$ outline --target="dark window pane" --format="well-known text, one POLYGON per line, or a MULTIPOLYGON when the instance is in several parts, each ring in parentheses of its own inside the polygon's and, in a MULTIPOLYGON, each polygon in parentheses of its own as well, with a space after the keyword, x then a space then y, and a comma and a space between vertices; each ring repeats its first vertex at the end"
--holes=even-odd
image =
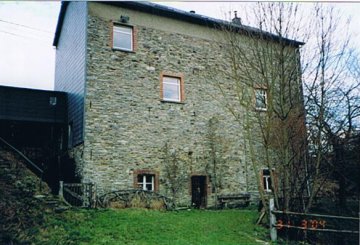
POLYGON ((146 190, 154 190, 152 188, 152 184, 146 184, 146 190))
POLYGON ((266 177, 263 177, 263 187, 265 191, 267 189, 266 182, 266 177))
POLYGON ((147 183, 151 183, 152 181, 152 177, 154 176, 150 175, 146 175, 146 181, 147 183))
POLYGON ((138 182, 138 183, 142 183, 143 181, 143 175, 139 175, 137 176, 138 182))

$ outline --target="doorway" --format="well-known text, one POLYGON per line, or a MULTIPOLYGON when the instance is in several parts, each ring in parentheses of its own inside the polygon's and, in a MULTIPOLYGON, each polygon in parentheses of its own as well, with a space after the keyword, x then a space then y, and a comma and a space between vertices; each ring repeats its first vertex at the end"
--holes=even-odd
POLYGON ((191 189, 192 201, 192 205, 196 208, 204 208, 206 207, 207 187, 207 177, 205 176, 192 176, 191 179, 191 189))

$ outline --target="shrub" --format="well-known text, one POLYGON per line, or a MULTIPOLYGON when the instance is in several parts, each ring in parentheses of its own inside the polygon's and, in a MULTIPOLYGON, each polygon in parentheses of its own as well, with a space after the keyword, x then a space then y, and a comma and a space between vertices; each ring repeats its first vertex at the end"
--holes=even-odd
POLYGON ((133 208, 146 208, 146 205, 145 201, 142 200, 140 196, 137 195, 133 197, 130 202, 130 207, 133 208))
POLYGON ((109 208, 118 209, 122 209, 126 208, 126 204, 125 202, 120 200, 121 201, 113 201, 109 202, 109 208))
POLYGON ((165 208, 165 203, 161 200, 151 200, 150 203, 150 207, 149 207, 150 209, 159 210, 164 210, 165 208))

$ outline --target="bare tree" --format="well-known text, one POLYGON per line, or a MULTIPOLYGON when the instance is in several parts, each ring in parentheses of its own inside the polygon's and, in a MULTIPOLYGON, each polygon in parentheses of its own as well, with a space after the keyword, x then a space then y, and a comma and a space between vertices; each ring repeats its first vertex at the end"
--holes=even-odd
MULTIPOLYGON (((314 4, 312 12, 306 7, 307 14, 305 19, 298 4, 288 3, 259 3, 252 9, 253 23, 257 29, 242 25, 240 18, 233 18, 234 22, 229 25, 221 26, 221 41, 214 44, 214 49, 219 48, 225 50, 224 64, 206 69, 209 75, 207 81, 211 80, 222 96, 218 100, 223 106, 242 127, 247 149, 247 158, 251 163, 254 175, 258 176, 261 168, 266 167, 270 170, 271 178, 279 183, 272 186, 272 195, 278 208, 286 209, 298 207, 307 211, 312 207, 313 201, 340 161, 342 151, 338 152, 337 157, 330 157, 329 153, 337 155, 334 150, 345 143, 342 139, 350 138, 354 131, 359 120, 359 83, 357 79, 360 71, 355 65, 357 60, 351 55, 348 35, 334 8, 324 6, 320 4, 314 4), (301 43, 292 40, 301 40, 308 43, 302 48, 302 54, 300 59, 301 43), (351 73, 355 79, 351 82, 347 66, 351 62, 351 73), (302 207, 297 204, 301 199, 302 207), (308 20, 305 25, 303 19, 308 20)), ((263 191, 262 179, 257 178, 260 196, 264 204, 269 194, 263 191)))
MULTIPOLYGON (((347 66, 352 57, 352 53, 349 44, 350 38, 346 32, 347 28, 341 25, 342 21, 338 14, 333 7, 327 7, 317 4, 313 8, 314 16, 312 26, 314 31, 313 38, 310 42, 311 51, 312 55, 305 56, 307 62, 303 62, 307 69, 305 73, 305 89, 306 99, 307 121, 309 132, 309 148, 311 157, 308 166, 308 177, 310 189, 309 200, 305 209, 307 211, 311 208, 314 199, 323 186, 327 183, 328 179, 342 162, 343 147, 346 142, 351 136, 354 129, 354 120, 359 117, 358 96, 359 83, 352 81, 347 66)), ((340 192, 343 188, 344 182, 342 177, 339 178, 340 192)), ((342 176, 341 171, 337 172, 342 176)))
MULTIPOLYGON (((300 43, 293 40, 299 33, 300 28, 298 20, 298 8, 296 4, 275 3, 259 3, 254 10, 258 29, 243 26, 238 21, 222 27, 222 34, 225 53, 225 58, 228 62, 228 66, 215 69, 216 74, 211 74, 214 84, 222 94, 221 103, 239 123, 243 130, 247 143, 247 153, 252 165, 254 175, 259 176, 260 170, 265 167, 269 169, 272 180, 273 178, 272 192, 277 207, 288 209, 296 198, 302 195, 301 180, 303 169, 302 161, 305 151, 306 141, 305 120, 301 82, 301 75, 299 49, 300 43), (231 84, 222 82, 224 78, 228 78, 231 84)), ((266 204, 267 195, 263 188, 262 180, 258 177, 258 187, 261 199, 266 204)))

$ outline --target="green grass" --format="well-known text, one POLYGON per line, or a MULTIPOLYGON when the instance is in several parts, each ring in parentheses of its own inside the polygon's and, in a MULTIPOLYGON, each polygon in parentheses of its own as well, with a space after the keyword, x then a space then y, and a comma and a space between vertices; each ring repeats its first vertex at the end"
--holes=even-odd
POLYGON ((254 224, 257 217, 257 212, 252 210, 240 210, 206 211, 197 210, 174 212, 168 212, 140 209, 125 209, 121 210, 73 210, 69 211, 49 217, 37 236, 36 244, 104 244, 111 245, 132 244, 137 245, 150 244, 163 245, 167 244, 176 245, 184 245, 197 244, 205 245, 258 244, 265 244, 257 240, 265 240, 267 232, 264 228, 259 227, 254 224))

